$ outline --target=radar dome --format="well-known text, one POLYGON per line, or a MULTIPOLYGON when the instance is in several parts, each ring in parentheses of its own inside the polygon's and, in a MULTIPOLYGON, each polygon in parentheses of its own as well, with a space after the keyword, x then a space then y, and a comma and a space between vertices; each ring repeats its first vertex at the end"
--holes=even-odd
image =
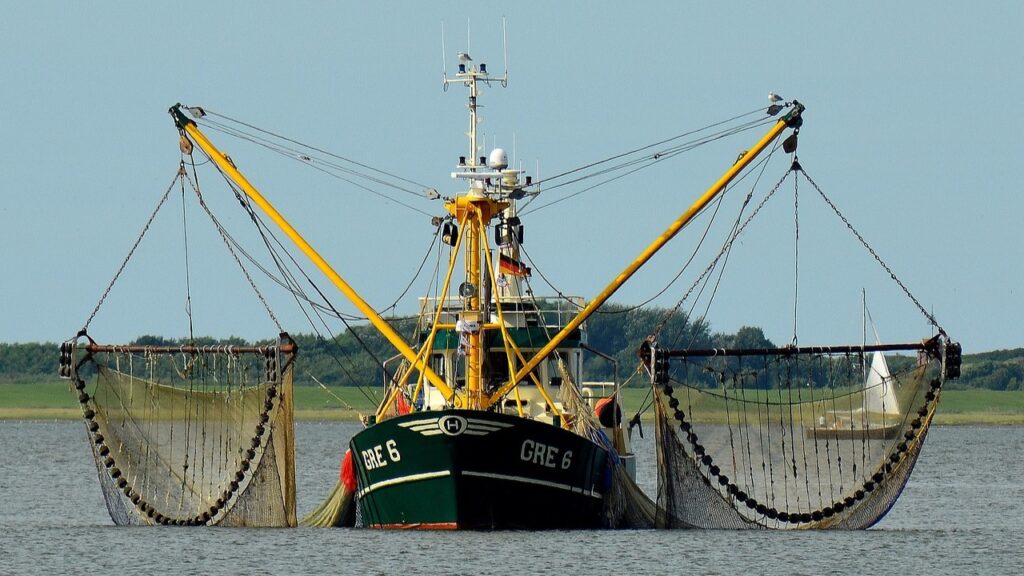
POLYGON ((508 167, 508 159, 507 154, 504 149, 498 148, 492 150, 488 159, 488 166, 493 169, 500 170, 504 169, 508 167))

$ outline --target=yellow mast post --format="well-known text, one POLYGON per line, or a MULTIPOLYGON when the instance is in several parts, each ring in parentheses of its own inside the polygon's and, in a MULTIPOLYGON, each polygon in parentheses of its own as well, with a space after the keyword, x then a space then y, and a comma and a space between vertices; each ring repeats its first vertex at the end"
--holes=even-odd
POLYGON ((478 210, 470 210, 463 224, 467 231, 469 241, 467 247, 467 277, 466 282, 477 287, 467 300, 467 306, 470 317, 475 317, 477 329, 469 331, 469 348, 467 356, 468 361, 466 382, 467 388, 467 408, 476 409, 480 406, 483 391, 482 376, 484 333, 483 325, 488 321, 481 314, 481 302, 479 282, 480 274, 480 254, 481 238, 477 231, 476 223, 479 218, 478 210))
MULTIPOLYGON (((484 312, 488 304, 482 301, 483 271, 483 251, 489 249, 486 233, 480 232, 497 213, 507 207, 509 203, 489 198, 486 194, 482 180, 471 178, 472 182, 465 195, 448 201, 445 206, 466 233, 467 239, 464 263, 465 269, 465 286, 472 287, 470 294, 460 294, 465 303, 460 319, 468 342, 468 349, 465 360, 466 372, 466 400, 464 408, 475 409, 484 409, 487 396, 483 381, 483 368, 486 351, 486 335, 490 318, 484 312)), ((478 160, 478 109, 479 83, 507 82, 507 73, 501 78, 491 78, 482 63, 479 67, 467 66, 464 61, 454 78, 444 77, 443 84, 446 88, 450 84, 463 84, 469 88, 468 108, 469 112, 469 152, 467 163, 460 162, 460 167, 476 175, 487 168, 486 162, 478 160)))
POLYGON ((480 288, 482 276, 482 252, 486 245, 486 235, 480 231, 492 217, 508 203, 493 200, 481 195, 475 194, 471 191, 469 195, 458 198, 446 204, 446 208, 455 216, 466 237, 465 270, 465 283, 474 287, 472 294, 464 295, 466 306, 462 314, 463 326, 472 325, 472 329, 466 330, 469 347, 466 357, 466 402, 463 408, 482 409, 486 394, 484 390, 482 374, 486 331, 489 318, 484 318, 480 288))
POLYGON ((231 180, 235 182, 248 197, 267 214, 292 241, 313 263, 370 321, 393 346, 441 392, 449 402, 454 402, 456 393, 429 366, 405 341, 330 265, 291 225, 236 168, 226 155, 219 151, 199 129, 193 121, 185 116, 180 103, 170 108, 169 112, 183 135, 187 134, 231 180))
POLYGON ((589 303, 559 332, 526 363, 511 379, 488 397, 483 407, 485 409, 505 395, 535 368, 575 330, 615 293, 630 277, 667 243, 709 203, 776 138, 789 126, 799 127, 804 106, 794 100, 794 109, 776 123, 748 152, 744 154, 700 197, 630 264, 599 294, 589 303))

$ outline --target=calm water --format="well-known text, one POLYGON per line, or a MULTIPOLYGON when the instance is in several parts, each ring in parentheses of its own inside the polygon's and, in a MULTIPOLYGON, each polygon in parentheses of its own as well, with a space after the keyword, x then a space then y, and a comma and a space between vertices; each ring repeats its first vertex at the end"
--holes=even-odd
MULTIPOLYGON (((265 573, 404 574, 670 574, 776 574, 799 575, 853 574, 1020 574, 1024 557, 1024 428, 939 428, 932 431, 912 479, 893 511, 874 529, 862 532, 679 531, 625 531, 457 533, 401 532, 337 529, 120 528, 112 526, 105 510, 81 422, 0 422, 0 574, 132 573, 231 574, 265 573)), ((297 425, 297 465, 300 515, 314 507, 336 480, 341 448, 357 427, 343 423, 301 423, 297 425)), ((653 458, 644 458, 639 481, 650 494, 654 483, 653 458)), ((652 452, 648 439, 636 448, 641 455, 652 452)))

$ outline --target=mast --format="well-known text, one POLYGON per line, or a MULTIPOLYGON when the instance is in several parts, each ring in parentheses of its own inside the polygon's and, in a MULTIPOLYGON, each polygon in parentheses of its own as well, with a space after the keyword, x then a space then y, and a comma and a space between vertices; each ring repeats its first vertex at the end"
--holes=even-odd
POLYGON ((466 397, 463 408, 482 409, 487 407, 483 378, 486 331, 497 327, 490 324, 489 308, 492 289, 489 280, 489 271, 484 268, 485 250, 491 250, 485 232, 491 220, 511 205, 500 194, 489 194, 488 186, 493 182, 500 182, 508 176, 501 171, 505 166, 477 156, 480 149, 478 142, 478 101, 481 83, 499 82, 503 86, 507 84, 507 70, 501 78, 490 76, 484 63, 473 65, 471 55, 460 51, 458 71, 453 78, 444 77, 442 85, 461 84, 468 88, 469 129, 467 133, 469 141, 469 155, 460 159, 457 169, 450 176, 469 181, 469 189, 463 194, 446 202, 445 207, 463 230, 466 250, 464 254, 465 280, 458 290, 463 302, 462 312, 455 328, 461 340, 466 343, 465 351, 466 397))
MULTIPOLYGON (((642 266, 670 240, 788 127, 798 129, 802 122, 803 105, 793 100, 792 110, 777 123, 599 294, 527 360, 516 349, 521 365, 516 370, 510 359, 510 379, 493 391, 486 390, 483 377, 488 329, 501 331, 507 342, 508 335, 503 322, 492 323, 489 307, 494 289, 498 289, 497 300, 510 297, 517 300, 521 294, 520 279, 514 275, 507 286, 492 286, 491 252, 486 232, 493 218, 504 215, 503 233, 517 234, 518 220, 513 202, 523 194, 518 180, 522 170, 509 169, 506 153, 499 149, 492 151, 489 158, 478 157, 478 102, 480 83, 508 85, 507 61, 503 77, 491 77, 484 63, 474 66, 468 54, 460 52, 458 71, 453 78, 444 77, 442 85, 461 84, 469 88, 469 158, 461 157, 452 178, 469 181, 468 191, 444 202, 446 209, 462 231, 454 245, 464 247, 464 280, 457 291, 463 305, 455 325, 435 323, 434 328, 453 329, 457 332, 465 360, 465 392, 456 392, 455 381, 450 385, 428 366, 426 354, 430 347, 429 341, 417 352, 325 261, 235 167, 231 160, 214 146, 177 105, 169 110, 183 137, 190 137, 244 193, 280 227, 283 231, 392 344, 410 364, 412 369, 420 371, 430 384, 439 390, 448 404, 458 408, 487 410, 527 378, 537 379, 530 373, 573 333, 642 266)), ((517 241, 511 241, 509 256, 518 256, 517 241)), ((438 304, 439 315, 449 297, 446 292, 438 304)), ((457 257, 453 255, 448 274, 453 272, 457 257)), ((553 405, 540 385, 537 390, 553 405)))

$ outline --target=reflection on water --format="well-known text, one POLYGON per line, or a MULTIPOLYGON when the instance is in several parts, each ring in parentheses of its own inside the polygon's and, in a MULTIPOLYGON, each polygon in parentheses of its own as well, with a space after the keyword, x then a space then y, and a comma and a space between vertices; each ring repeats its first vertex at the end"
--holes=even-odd
MULTIPOLYGON (((165 572, 216 574, 269 573, 396 574, 508 574, 513 561, 517 572, 528 574, 605 574, 625 570, 640 574, 879 574, 891 572, 945 574, 1016 574, 1024 561, 1020 534, 1024 533, 1024 428, 933 427, 921 458, 901 500, 875 529, 862 532, 689 531, 620 531, 481 533, 384 532, 367 530, 180 528, 171 527, 123 528, 113 527, 105 509, 81 422, 0 422, 0 495, 0 573, 165 572)), ((296 446, 299 514, 311 510, 336 482, 343 447, 359 425, 347 423, 298 423, 296 446)), ((633 439, 640 458, 637 481, 651 495, 657 483, 650 437, 633 439)))

